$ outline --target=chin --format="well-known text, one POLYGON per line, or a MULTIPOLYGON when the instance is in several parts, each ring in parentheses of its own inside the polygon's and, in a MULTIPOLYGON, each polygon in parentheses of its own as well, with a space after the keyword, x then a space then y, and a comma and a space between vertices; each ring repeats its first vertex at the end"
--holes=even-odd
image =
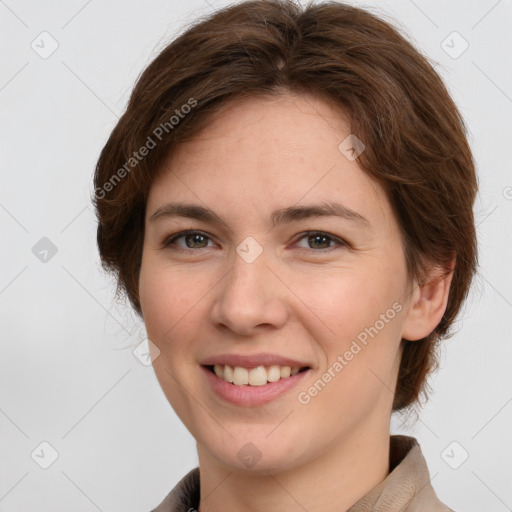
POLYGON ((300 455, 297 449, 301 443, 285 436, 281 437, 275 434, 267 434, 273 429, 266 430, 263 436, 260 428, 260 434, 256 436, 246 432, 235 433, 231 431, 233 437, 226 435, 222 442, 211 442, 211 438, 202 448, 207 450, 208 454, 220 464, 230 471, 266 474, 280 472, 288 470, 300 463, 300 455), (274 439, 269 439, 274 435, 274 439))

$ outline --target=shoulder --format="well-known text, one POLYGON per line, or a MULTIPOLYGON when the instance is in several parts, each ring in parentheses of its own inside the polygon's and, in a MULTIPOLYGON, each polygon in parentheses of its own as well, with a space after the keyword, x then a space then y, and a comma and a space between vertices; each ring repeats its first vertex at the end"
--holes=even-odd
POLYGON ((455 512, 442 502, 437 496, 433 487, 427 464, 418 441, 413 437, 401 435, 391 435, 390 440, 390 471, 387 478, 361 498, 354 506, 350 508, 350 512, 366 512, 370 510, 380 510, 388 512, 455 512))
POLYGON ((196 467, 187 473, 175 486, 158 506, 150 512, 189 512, 198 511, 200 494, 199 477, 199 468, 196 467))

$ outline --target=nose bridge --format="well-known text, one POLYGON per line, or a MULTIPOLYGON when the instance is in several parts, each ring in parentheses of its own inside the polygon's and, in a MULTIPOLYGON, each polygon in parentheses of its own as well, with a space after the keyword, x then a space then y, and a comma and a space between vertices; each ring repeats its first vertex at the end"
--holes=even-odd
POLYGON ((213 312, 215 322, 225 324, 235 331, 242 333, 248 333, 255 327, 262 324, 272 324, 277 327, 285 321, 286 309, 280 298, 282 291, 278 286, 278 281, 267 266, 269 257, 262 247, 253 237, 248 237, 238 245, 232 259, 232 266, 219 290, 220 290, 213 312))
POLYGON ((266 297, 264 284, 271 273, 267 267, 268 259, 268 255, 260 244, 252 237, 248 237, 236 247, 236 252, 233 256, 232 261, 232 267, 227 277, 226 287, 224 291, 224 295, 230 294, 234 300, 240 300, 245 303, 252 302, 256 303, 264 301, 270 297, 266 297))

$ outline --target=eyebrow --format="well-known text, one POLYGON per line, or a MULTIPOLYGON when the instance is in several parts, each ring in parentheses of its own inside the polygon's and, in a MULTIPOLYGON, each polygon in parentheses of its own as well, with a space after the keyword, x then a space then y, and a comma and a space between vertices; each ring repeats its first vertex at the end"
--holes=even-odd
MULTIPOLYGON (((271 215, 271 220, 274 227, 278 225, 318 217, 336 216, 347 220, 354 221, 369 227, 370 223, 366 218, 357 212, 345 206, 335 202, 325 202, 320 204, 287 207, 273 211, 271 215)), ((149 218, 150 223, 163 218, 183 217, 202 221, 213 224, 217 224, 225 228, 230 229, 229 225, 218 215, 213 210, 197 205, 182 203, 167 203, 158 208, 149 218)))

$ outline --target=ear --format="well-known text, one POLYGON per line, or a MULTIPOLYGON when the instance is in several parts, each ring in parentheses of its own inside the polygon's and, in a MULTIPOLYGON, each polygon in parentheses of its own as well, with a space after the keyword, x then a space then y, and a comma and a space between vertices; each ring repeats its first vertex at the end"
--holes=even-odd
POLYGON ((453 271, 455 264, 455 259, 453 259, 448 270, 444 269, 439 266, 434 266, 430 268, 425 279, 425 283, 421 285, 415 282, 408 310, 405 317, 402 330, 402 338, 406 340, 413 341, 421 339, 429 335, 437 326, 441 320, 445 312, 448 300, 450 287, 453 276, 453 271))

